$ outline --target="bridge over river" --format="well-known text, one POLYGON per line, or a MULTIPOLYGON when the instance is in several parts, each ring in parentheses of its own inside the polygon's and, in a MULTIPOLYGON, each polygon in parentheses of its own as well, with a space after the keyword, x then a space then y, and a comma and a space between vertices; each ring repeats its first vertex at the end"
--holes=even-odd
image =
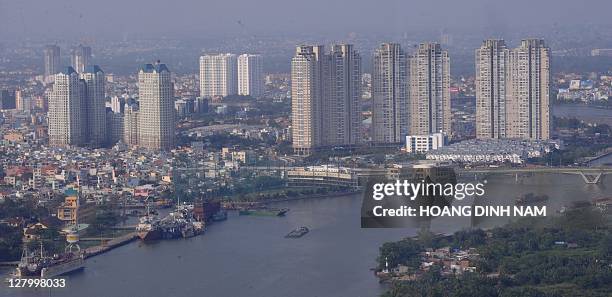
POLYGON ((584 182, 588 184, 595 184, 599 183, 604 175, 612 173, 612 167, 550 167, 522 168, 513 168, 498 167, 494 168, 474 168, 464 169, 462 168, 456 169, 457 174, 463 175, 472 174, 476 177, 491 174, 514 174, 517 179, 519 174, 547 173, 554 174, 573 174, 581 176, 584 182))
MULTIPOLYGON (((477 168, 455 168, 456 173, 463 176, 472 174, 476 177, 480 177, 492 174, 514 174, 517 179, 519 175, 538 173, 543 174, 573 174, 581 176, 585 183, 590 184, 596 184, 600 182, 603 176, 612 173, 612 167, 607 166, 601 167, 521 167, 517 168, 499 167, 477 168)), ((248 170, 261 171, 287 171, 304 167, 284 166, 244 166, 240 168, 248 170)), ((360 176, 364 176, 382 174, 387 171, 383 168, 349 168, 355 173, 360 176)), ((216 170, 212 167, 187 167, 183 168, 176 168, 177 171, 193 171, 216 170)))

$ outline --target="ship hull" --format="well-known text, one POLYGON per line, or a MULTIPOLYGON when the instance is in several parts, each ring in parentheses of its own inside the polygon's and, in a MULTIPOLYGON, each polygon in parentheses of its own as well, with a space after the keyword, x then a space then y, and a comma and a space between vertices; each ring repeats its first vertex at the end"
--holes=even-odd
POLYGON ((144 241, 152 241, 162 239, 162 232, 159 230, 150 230, 152 231, 148 231, 138 232, 138 234, 139 238, 144 241))
POLYGON ((83 258, 79 257, 72 260, 56 264, 46 267, 41 270, 40 277, 43 278, 52 278, 58 276, 63 275, 82 270, 85 268, 85 262, 83 258))
POLYGON ((239 215, 264 216, 285 216, 288 210, 284 209, 279 210, 271 209, 248 209, 246 210, 241 210, 239 211, 239 215))

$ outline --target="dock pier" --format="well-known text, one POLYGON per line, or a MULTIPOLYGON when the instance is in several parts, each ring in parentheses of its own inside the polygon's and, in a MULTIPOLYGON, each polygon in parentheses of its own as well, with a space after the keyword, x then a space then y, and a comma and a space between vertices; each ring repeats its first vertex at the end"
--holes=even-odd
POLYGON ((85 258, 89 258, 109 251, 113 249, 127 244, 131 242, 137 240, 138 236, 136 232, 132 232, 122 236, 112 239, 106 242, 101 245, 88 248, 84 250, 85 254, 85 258))

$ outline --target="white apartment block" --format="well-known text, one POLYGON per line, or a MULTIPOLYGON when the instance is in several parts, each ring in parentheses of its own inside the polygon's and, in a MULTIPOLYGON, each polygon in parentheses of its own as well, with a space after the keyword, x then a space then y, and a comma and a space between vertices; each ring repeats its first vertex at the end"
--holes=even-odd
POLYGON ((406 152, 413 153, 423 153, 431 150, 435 150, 446 145, 446 136, 442 133, 435 133, 428 135, 411 135, 406 137, 406 152))
POLYGON ((450 59, 447 51, 442 49, 439 43, 423 43, 418 46, 416 51, 410 58, 409 100, 410 104, 410 134, 417 135, 426 135, 441 132, 452 137, 451 124, 452 119, 450 97, 450 59))
POLYGON ((55 75, 53 87, 49 100, 49 108, 48 115, 49 127, 48 132, 50 145, 55 146, 80 146, 85 143, 84 139, 86 135, 84 109, 84 105, 85 87, 84 82, 80 79, 78 74, 72 67, 68 67, 66 70, 55 75))
POLYGON ((238 94, 258 98, 262 96, 264 92, 263 60, 262 55, 248 54, 243 54, 238 57, 238 94))
POLYGON ((307 155, 311 153, 322 145, 321 127, 322 117, 323 68, 324 68, 323 46, 297 46, 295 55, 292 59, 291 64, 292 132, 292 145, 295 153, 301 155, 307 155))
POLYGON ((408 134, 409 123, 408 100, 408 73, 406 55, 399 44, 391 43, 385 43, 375 50, 373 58, 372 81, 372 122, 371 133, 372 143, 381 144, 401 143, 408 134))
POLYGON ((175 114, 174 110, 173 85, 171 79, 171 74, 166 65, 158 63, 154 64, 146 64, 141 67, 138 77, 139 99, 138 128, 138 145, 145 148, 156 150, 169 150, 174 148, 175 126, 175 114))
POLYGON ((207 54, 200 57, 200 96, 203 97, 226 96, 238 94, 238 87, 237 60, 236 55, 227 53, 228 54, 207 54))

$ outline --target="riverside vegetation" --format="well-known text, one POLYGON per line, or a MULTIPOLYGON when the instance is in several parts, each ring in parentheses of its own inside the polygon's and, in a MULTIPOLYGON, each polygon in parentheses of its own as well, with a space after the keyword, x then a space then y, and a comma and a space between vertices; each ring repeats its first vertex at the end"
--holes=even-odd
POLYGON ((385 243, 380 249, 379 268, 382 269, 388 260, 390 267, 405 265, 417 272, 421 263, 419 254, 427 248, 438 248, 447 246, 460 249, 475 248, 481 258, 475 263, 477 268, 476 272, 453 275, 444 275, 440 273, 441 267, 435 265, 415 280, 409 281, 395 281, 383 296, 388 297, 413 296, 434 297, 460 297, 552 297, 575 296, 600 297, 609 296, 612 291, 612 220, 610 215, 595 209, 582 209, 567 212, 559 217, 537 218, 524 218, 510 224, 487 231, 479 229, 461 231, 446 237, 437 237, 425 232, 416 238, 409 238, 394 242, 385 243))

